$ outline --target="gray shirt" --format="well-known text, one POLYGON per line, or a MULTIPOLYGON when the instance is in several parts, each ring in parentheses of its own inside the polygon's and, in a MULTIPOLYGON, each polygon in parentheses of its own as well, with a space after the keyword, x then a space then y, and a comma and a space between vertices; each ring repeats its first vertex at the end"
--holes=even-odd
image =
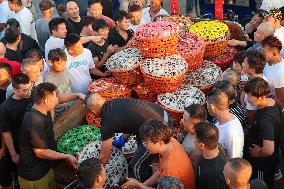
POLYGON ((48 25, 49 21, 46 20, 41 18, 36 21, 36 30, 38 41, 38 43, 42 52, 46 51, 45 50, 45 44, 48 39, 49 39, 50 35, 49 27, 48 25))

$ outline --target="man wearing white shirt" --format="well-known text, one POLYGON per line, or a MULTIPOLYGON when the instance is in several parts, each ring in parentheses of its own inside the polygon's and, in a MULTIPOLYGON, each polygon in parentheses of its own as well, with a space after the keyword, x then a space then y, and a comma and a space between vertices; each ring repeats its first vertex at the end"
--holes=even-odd
POLYGON ((217 89, 213 89, 208 95, 207 102, 207 107, 210 114, 211 115, 215 117, 219 121, 215 124, 219 131, 219 143, 222 145, 226 152, 229 159, 240 157, 244 156, 243 155, 244 138, 244 134, 242 126, 239 120, 233 115, 229 112, 229 101, 228 96, 222 91, 217 89))
POLYGON ((155 17, 160 15, 164 15, 169 16, 168 12, 161 7, 161 4, 162 0, 150 0, 150 7, 144 8, 142 12, 142 19, 144 19, 146 23, 152 22, 155 17))
POLYGON ((130 29, 134 31, 135 33, 137 29, 137 28, 142 25, 146 23, 144 19, 142 17, 142 9, 139 5, 133 4, 135 5, 131 5, 129 9, 130 19, 130 25, 128 29, 130 29))
POLYGON ((8 2, 4 0, 0 0, 0 14, 1 12, 0 19, 0 38, 2 38, 4 27, 5 29, 5 23, 11 18, 13 18, 15 13, 9 9, 8 2))
POLYGON ((36 40, 37 40, 37 37, 35 27, 35 20, 30 10, 22 5, 22 4, 21 0, 8 0, 9 7, 11 11, 15 11, 15 15, 14 17, 20 24, 21 32, 31 37, 36 40))
POLYGON ((269 10, 276 8, 280 8, 284 6, 284 0, 263 0, 261 5, 260 9, 267 11, 271 11, 269 10))

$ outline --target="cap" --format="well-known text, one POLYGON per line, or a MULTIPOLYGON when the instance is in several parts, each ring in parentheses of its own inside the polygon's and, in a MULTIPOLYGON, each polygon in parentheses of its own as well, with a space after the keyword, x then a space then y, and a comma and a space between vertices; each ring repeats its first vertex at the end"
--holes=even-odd
POLYGON ((266 17, 270 16, 275 18, 276 19, 281 21, 282 19, 282 14, 280 10, 278 9, 271 9, 266 16, 266 17))
POLYGON ((39 3, 39 7, 41 11, 45 11, 55 6, 54 5, 50 0, 43 0, 39 3))

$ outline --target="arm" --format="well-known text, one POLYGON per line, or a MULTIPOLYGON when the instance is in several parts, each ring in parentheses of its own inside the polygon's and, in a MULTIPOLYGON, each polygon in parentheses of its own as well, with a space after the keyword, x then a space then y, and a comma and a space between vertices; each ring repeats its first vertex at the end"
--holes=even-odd
POLYGON ((101 150, 101 154, 100 157, 104 166, 106 165, 110 157, 111 152, 112 144, 113 139, 111 138, 107 140, 102 142, 101 150))
POLYGON ((84 36, 86 37, 82 37, 80 38, 82 43, 83 44, 87 43, 91 41, 97 42, 101 40, 103 37, 101 36, 84 36))
POLYGON ((90 73, 101 77, 106 77, 107 75, 107 74, 102 72, 98 69, 96 68, 92 68, 94 69, 90 69, 90 73))
POLYGON ((9 151, 13 162, 16 164, 20 163, 19 162, 19 154, 17 154, 17 152, 15 150, 13 141, 12 136, 10 132, 3 132, 2 134, 3 140, 9 151))
POLYGON ((146 186, 145 184, 139 182, 135 179, 131 178, 127 178, 127 182, 122 185, 122 188, 125 189, 131 188, 142 189, 154 189, 154 188, 146 186))
POLYGON ((59 104, 61 104, 66 103, 79 98, 80 99, 84 100, 85 96, 84 94, 78 93, 60 93, 62 94, 58 94, 59 104))
POLYGON ((103 65, 107 60, 114 52, 115 50, 113 46, 111 45, 109 45, 106 52, 100 61, 99 62, 98 57, 94 57, 94 62, 96 66, 96 68, 101 68, 103 65))
POLYGON ((143 184, 147 186, 154 186, 158 183, 160 176, 159 171, 156 171, 150 178, 146 180, 143 184))
POLYGON ((277 97, 281 104, 282 108, 284 107, 284 87, 280 88, 275 88, 276 93, 276 97, 277 97))
POLYGON ((4 142, 3 137, 1 137, 1 142, 2 146, 1 144, 0 155, 0 159, 5 156, 6 150, 6 146, 4 142))
POLYGON ((247 42, 245 41, 243 41, 232 39, 228 41, 228 44, 231 46, 239 46, 246 47, 247 46, 247 42))
POLYGON ((267 157, 271 156, 274 152, 274 141, 267 140, 263 140, 263 146, 261 147, 255 144, 251 145, 254 147, 249 148, 251 156, 254 157, 267 157))

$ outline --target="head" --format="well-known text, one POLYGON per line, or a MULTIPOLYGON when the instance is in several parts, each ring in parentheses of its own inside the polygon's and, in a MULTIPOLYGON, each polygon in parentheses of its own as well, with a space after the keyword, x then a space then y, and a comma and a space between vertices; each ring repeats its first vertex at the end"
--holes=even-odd
POLYGON ((96 20, 94 18, 90 16, 86 16, 83 20, 82 24, 83 26, 83 28, 82 33, 83 31, 85 35, 90 36, 95 34, 95 33, 92 26, 93 26, 93 22, 96 20))
POLYGON ((7 43, 12 44, 18 44, 21 40, 21 34, 19 29, 15 27, 10 27, 6 29, 4 35, 4 39, 5 39, 7 43))
POLYGON ((60 17, 55 17, 57 18, 54 18, 50 21, 48 25, 49 25, 49 29, 51 34, 53 34, 51 35, 58 38, 62 38, 62 39, 66 37, 67 32, 66 25, 66 20, 64 18, 60 17))
POLYGON ((46 82, 44 83, 42 83, 36 86, 34 90, 34 104, 38 105, 42 107, 47 111, 49 111, 55 108, 55 106, 59 103, 56 91, 57 87, 54 84, 46 82))
POLYGON ((46 14, 53 15, 53 10, 54 4, 49 0, 41 0, 40 4, 39 2, 39 7, 43 15, 48 15, 46 14))
POLYGON ((150 10, 156 12, 157 11, 158 12, 161 8, 162 0, 150 0, 150 10))
POLYGON ((88 3, 88 9, 90 16, 91 16, 97 19, 102 17, 103 6, 102 5, 101 0, 89 0, 88 3))
POLYGON ((74 57, 79 55, 83 53, 83 47, 82 43, 80 39, 80 36, 76 34, 71 34, 73 33, 69 34, 68 34, 64 40, 64 44, 67 49, 69 54, 74 57))
POLYGON ((246 55, 246 51, 244 50, 242 51, 238 51, 234 58, 233 63, 233 70, 237 72, 239 74, 241 74, 242 70, 242 64, 244 60, 246 55))
POLYGON ((27 58, 23 60, 21 64, 21 69, 23 73, 27 74, 32 84, 37 82, 39 79, 40 74, 41 70, 40 72, 40 67, 34 59, 30 58, 27 58))
POLYGON ((284 26, 284 15, 283 17, 284 13, 284 7, 279 8, 280 12, 281 10, 282 16, 281 25, 284 26))
POLYGON ((80 10, 78 5, 75 1, 71 0, 69 0, 66 4, 66 10, 69 18, 73 19, 77 19, 80 18, 80 10))
POLYGON ((221 91, 223 90, 216 89, 214 89, 208 93, 207 96, 207 108, 210 114, 211 115, 217 117, 219 116, 217 115, 222 115, 222 112, 227 111, 229 111, 229 99, 225 92, 221 91))
POLYGON ((183 184, 180 180, 175 177, 171 176, 164 176, 163 178, 162 176, 158 183, 157 188, 158 189, 184 189, 184 185, 183 184))
POLYGON ((262 23, 257 27, 257 31, 255 32, 254 33, 254 40, 259 43, 261 43, 264 38, 274 34, 274 30, 275 31, 271 24, 270 24, 266 22, 263 23, 262 23))
POLYGON ((195 134, 195 125, 200 122, 204 121, 207 119, 207 115, 206 110, 204 106, 199 104, 193 104, 185 108, 184 109, 183 117, 182 121, 184 128, 184 130, 191 133, 191 134, 195 134))
POLYGON ((248 185, 252 172, 252 167, 250 163, 246 160, 239 158, 235 158, 230 160, 225 164, 223 173, 227 184, 230 188, 230 186, 236 188, 245 187, 248 185))
POLYGON ((240 79, 240 74, 238 74, 235 70, 231 69, 228 69, 224 71, 221 76, 219 80, 220 81, 228 81, 235 87, 237 86, 240 79))
POLYGON ((256 106, 258 107, 264 105, 262 104, 266 103, 267 98, 271 91, 269 86, 268 82, 261 78, 257 77, 249 80, 245 86, 245 88, 244 89, 247 95, 248 101, 251 105, 256 106))
POLYGON ((223 80, 225 81, 220 81, 216 82, 214 87, 215 89, 223 91, 223 92, 227 95, 229 102, 235 101, 234 100, 236 96, 236 90, 232 84, 231 85, 230 81, 227 81, 223 80))
POLYGON ((279 61, 279 60, 281 57, 281 56, 280 52, 282 48, 282 44, 280 40, 276 37, 272 36, 267 36, 262 42, 262 51, 264 52, 266 59, 266 61, 270 62, 279 61))
POLYGON ((106 181, 106 171, 100 159, 96 158, 90 158, 81 162, 77 171, 76 174, 80 183, 85 187, 90 188, 103 188, 104 185, 106 181))
POLYGON ((20 25, 18 21, 14 18, 12 18, 8 20, 7 21, 5 24, 6 29, 7 28, 11 27, 15 27, 19 29, 20 31, 20 25))
POLYGON ((0 62, 0 86, 7 85, 5 84, 10 83, 12 71, 12 67, 8 64, 4 62, 0 62))
POLYGON ((139 5, 135 4, 133 5, 131 5, 129 9, 130 19, 131 24, 135 25, 139 25, 141 21, 142 15, 142 9, 139 5))
POLYGON ((87 108, 89 110, 94 112, 98 115, 102 114, 101 113, 102 107, 106 101, 106 99, 102 97, 98 94, 96 93, 91 94, 87 95, 86 99, 85 100, 85 105, 87 108))
POLYGON ((263 21, 264 19, 263 13, 261 12, 256 12, 256 13, 253 17, 249 22, 248 24, 252 26, 252 28, 256 29, 263 21))
POLYGON ((218 148, 219 132, 218 128, 213 124, 208 122, 201 122, 197 124, 195 128, 196 132, 196 136, 195 145, 202 153, 205 151, 216 150, 214 149, 218 148))
POLYGON ((167 144, 169 144, 171 140, 172 134, 172 132, 170 128, 164 123, 160 121, 156 120, 147 120, 144 124, 140 126, 139 133, 140 138, 142 139, 146 149, 152 154, 157 154, 162 153, 167 150, 167 144))
POLYGON ((95 33, 95 35, 102 36, 104 36, 105 39, 107 39, 109 31, 107 23, 106 24, 105 20, 101 19, 97 19, 93 22, 92 27, 92 28, 95 33))
POLYGON ((1 42, 0 43, 0 58, 4 58, 5 57, 6 49, 5 45, 1 42))
POLYGON ((20 8, 18 7, 22 7, 22 1, 20 0, 8 0, 8 4, 11 11, 16 11, 20 8))
POLYGON ((252 76, 255 74, 262 74, 266 63, 266 59, 265 56, 262 51, 258 50, 250 50, 246 52, 246 57, 242 65, 242 70, 247 74, 250 76, 252 76))
POLYGON ((265 16, 265 20, 263 21, 267 22, 272 25, 274 29, 279 28, 281 26, 282 14, 280 10, 276 8, 275 9, 271 9, 265 16))
POLYGON ((115 19, 115 20, 117 27, 121 29, 126 31, 129 27, 130 23, 130 19, 129 14, 125 11, 120 11, 116 14, 115 19))
POLYGON ((40 67, 40 71, 41 73, 44 69, 44 60, 42 55, 40 51, 36 49, 32 49, 30 50, 25 54, 25 58, 29 58, 34 59, 39 66, 40 67))
POLYGON ((51 70, 55 72, 63 72, 65 70, 66 66, 67 58, 66 54, 63 49, 59 48, 57 48, 49 51, 48 56, 48 62, 51 66, 51 70))
POLYGON ((18 98, 21 99, 29 98, 31 96, 31 92, 32 86, 29 78, 28 75, 24 74, 25 73, 21 73, 16 75, 15 75, 12 80, 12 83, 13 91, 18 98))

